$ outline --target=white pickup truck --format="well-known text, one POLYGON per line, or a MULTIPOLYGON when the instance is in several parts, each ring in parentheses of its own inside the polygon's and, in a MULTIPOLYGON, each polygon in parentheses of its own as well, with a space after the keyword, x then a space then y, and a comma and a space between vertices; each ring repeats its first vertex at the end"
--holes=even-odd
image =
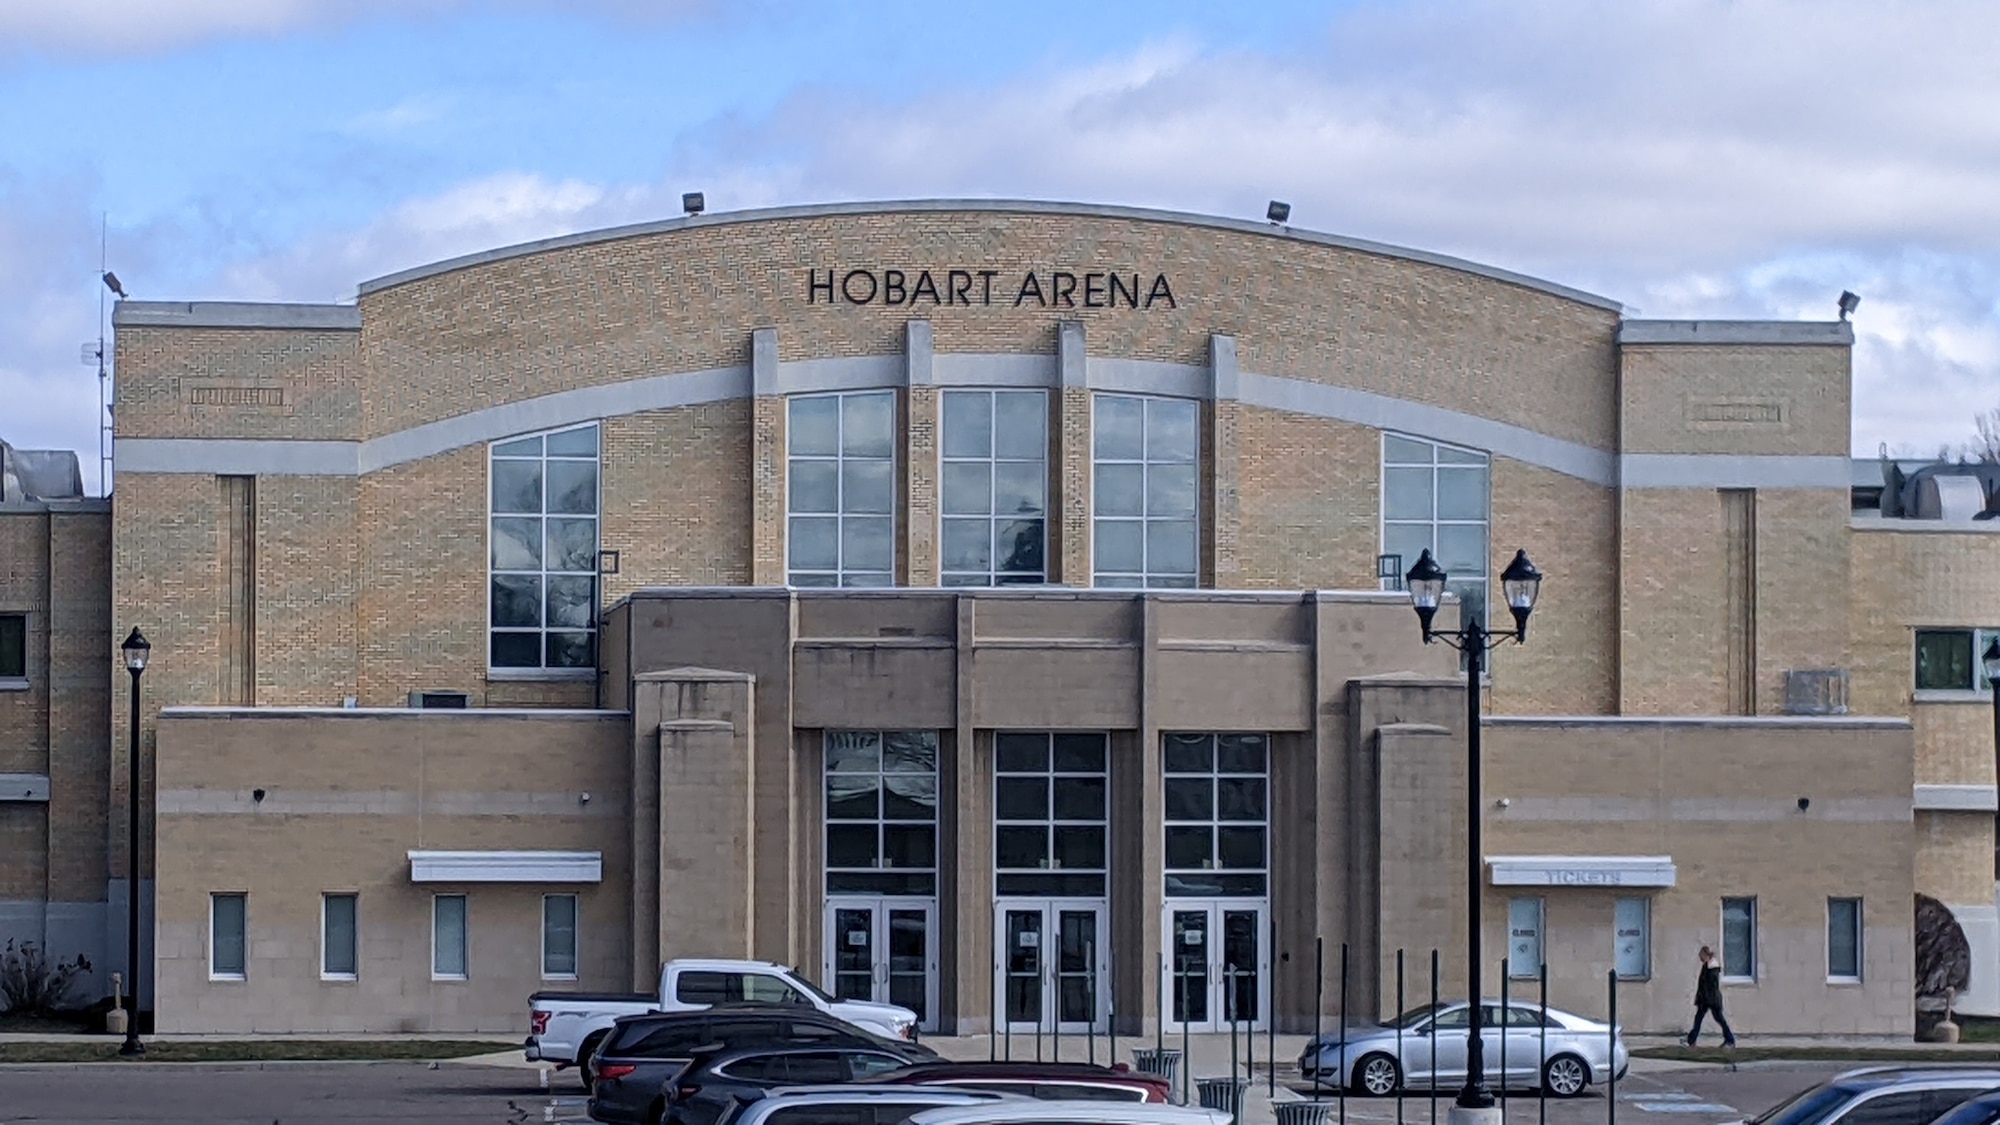
POLYGON ((527 1060, 553 1062, 560 1068, 579 1066, 587 1089, 592 1081, 588 1066, 598 1044, 618 1017, 656 1012, 697 1011, 719 1003, 761 1003, 806 1005, 872 1033, 894 1039, 915 1039, 916 1012, 885 1003, 836 1000, 794 970, 772 962, 740 960, 676 959, 662 966, 657 994, 539 992, 530 996, 530 1033, 524 1045, 527 1060))

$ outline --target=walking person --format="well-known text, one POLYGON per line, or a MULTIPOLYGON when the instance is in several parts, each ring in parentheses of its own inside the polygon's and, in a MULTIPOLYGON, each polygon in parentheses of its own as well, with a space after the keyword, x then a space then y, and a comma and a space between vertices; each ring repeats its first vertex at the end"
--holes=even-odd
POLYGON ((1699 952, 1700 963, 1694 999, 1695 1015, 1693 1026, 1686 1038, 1686 1043, 1690 1048, 1696 1045, 1705 1017, 1712 1014, 1723 1036, 1723 1047, 1730 1048, 1736 1047, 1736 1038, 1724 1014, 1720 981, 1722 969, 1721 962, 1710 947, 1703 946, 1699 952))

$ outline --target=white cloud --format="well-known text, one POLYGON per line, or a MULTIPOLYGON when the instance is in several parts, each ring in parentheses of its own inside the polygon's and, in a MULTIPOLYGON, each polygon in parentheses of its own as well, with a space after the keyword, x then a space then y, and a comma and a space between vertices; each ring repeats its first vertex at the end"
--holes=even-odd
MULTIPOLYGON (((768 117, 726 116, 668 143, 670 171, 657 182, 613 184, 494 170, 447 191, 395 203, 366 225, 317 231, 289 246, 250 246, 191 296, 323 300, 351 296, 356 282, 429 261, 557 234, 677 214, 680 190, 705 189, 712 210, 850 198, 1018 196, 1119 202, 1258 217, 1270 197, 1292 201, 1296 224, 1462 256, 1612 296, 1651 317, 1831 318, 1842 288, 1862 293, 1855 358, 1856 450, 1869 454, 1879 441, 1928 449, 1969 436, 1971 415, 2000 401, 2000 74, 1983 48, 2000 37, 2000 5, 1946 2, 1890 9, 1843 0, 1749 3, 1426 0, 1371 7, 1307 28, 1284 54, 1225 53, 1174 40, 1074 68, 1026 68, 991 86, 948 85, 869 96, 836 85, 797 90, 768 117)), ((362 123, 377 127, 413 123, 435 107, 418 99, 362 123)), ((321 0, 265 4, 298 20, 324 16, 321 0)))
POLYGON ((373 18, 416 19, 496 6, 598 16, 634 23, 658 23, 710 11, 711 0, 377 0, 8 0, 0 5, 0 46, 85 56, 121 55, 169 51, 212 41, 276 35, 342 25, 373 18))

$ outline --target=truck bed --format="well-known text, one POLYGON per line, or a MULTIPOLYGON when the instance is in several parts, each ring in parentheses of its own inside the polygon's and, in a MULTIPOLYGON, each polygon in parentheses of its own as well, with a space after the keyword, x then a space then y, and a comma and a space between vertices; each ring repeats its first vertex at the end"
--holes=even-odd
POLYGON ((569 991, 541 991, 532 994, 529 998, 531 1006, 542 1001, 588 1003, 602 1002, 656 1006, 658 1002, 657 996, 652 994, 569 991))

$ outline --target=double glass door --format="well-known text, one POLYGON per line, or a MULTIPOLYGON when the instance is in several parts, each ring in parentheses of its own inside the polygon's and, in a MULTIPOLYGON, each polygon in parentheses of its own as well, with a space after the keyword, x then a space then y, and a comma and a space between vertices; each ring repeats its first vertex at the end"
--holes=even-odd
POLYGON ((935 1030, 937 951, 934 899, 829 898, 826 905, 823 947, 825 951, 825 981, 836 999, 884 1002, 898 1005, 916 1012, 920 1029, 935 1030))
POLYGON ((1068 1033, 1109 1030, 1109 949, 1106 907, 1099 901, 1001 899, 996 905, 996 952, 995 991, 1001 1017, 995 1032, 1030 1033, 1041 1031, 1068 1033))
POLYGON ((1184 1024, 1191 1033, 1225 1031, 1233 1024, 1239 1028, 1260 1028, 1268 1016, 1270 941, 1268 907, 1263 901, 1227 901, 1169 900, 1163 915, 1167 979, 1162 982, 1162 991, 1169 999, 1168 1026, 1178 1031, 1184 1024))

